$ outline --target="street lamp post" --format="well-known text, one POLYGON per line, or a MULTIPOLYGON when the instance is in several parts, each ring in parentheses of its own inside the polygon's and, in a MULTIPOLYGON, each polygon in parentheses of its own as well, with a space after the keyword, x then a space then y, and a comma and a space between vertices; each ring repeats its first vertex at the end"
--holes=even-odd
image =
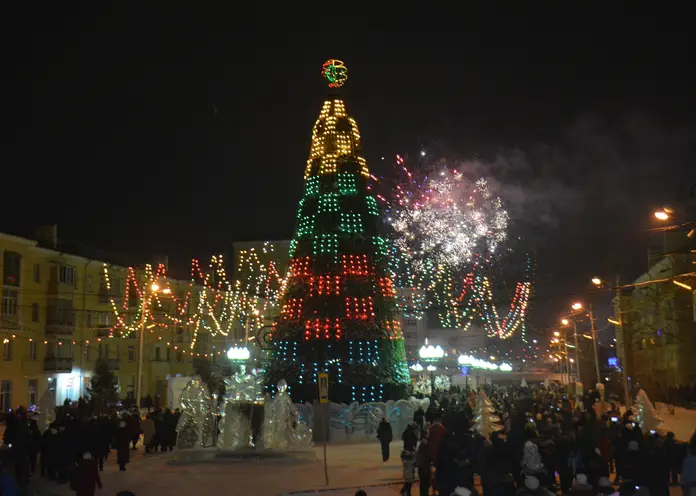
MULTIPOLYGON (((245 346, 248 346, 250 325, 250 319, 249 315, 247 315, 245 325, 245 346)), ((259 311, 258 309, 254 308, 252 312, 251 312, 254 316, 258 316, 260 312, 259 311)))
MULTIPOLYGON (((579 345, 577 327, 577 322, 574 318, 572 321, 573 327, 574 340, 575 352, 575 382, 580 382, 579 357, 579 345)), ((567 326, 570 324, 570 320, 566 318, 562 318, 561 322, 563 326, 567 326)))
POLYGON ((591 332, 593 347, 593 351, 595 364, 596 380, 596 384, 601 384, 601 378, 599 362, 597 343, 597 332, 595 319, 592 304, 589 307, 589 315, 591 326, 591 332))
MULTIPOLYGON (((140 329, 138 347, 138 356, 136 382, 135 399, 137 408, 140 408, 140 402, 142 391, 142 375, 144 346, 144 339, 146 328, 148 299, 149 300, 151 294, 159 292, 161 287, 156 283, 152 283, 149 288, 145 287, 143 290, 140 329)), ((168 294, 172 291, 168 288, 162 288, 162 294, 168 294)))
POLYGON ((440 346, 428 346, 426 339, 426 344, 420 348, 419 353, 420 358, 425 362, 431 362, 427 367, 427 369, 430 373, 431 385, 431 397, 434 396, 435 386, 434 373, 436 369, 432 362, 436 362, 443 358, 445 354, 444 349, 440 346))

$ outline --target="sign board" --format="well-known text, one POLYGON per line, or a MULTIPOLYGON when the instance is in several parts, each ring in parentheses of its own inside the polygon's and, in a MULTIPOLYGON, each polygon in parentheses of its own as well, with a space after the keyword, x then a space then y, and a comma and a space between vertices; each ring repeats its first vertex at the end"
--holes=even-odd
POLYGON ((269 351, 273 349, 272 340, 272 326, 264 326, 258 330, 254 338, 257 343, 262 350, 269 351))
POLYGON ((321 404, 327 404, 329 401, 329 395, 328 373, 319 373, 318 376, 319 398, 321 404))

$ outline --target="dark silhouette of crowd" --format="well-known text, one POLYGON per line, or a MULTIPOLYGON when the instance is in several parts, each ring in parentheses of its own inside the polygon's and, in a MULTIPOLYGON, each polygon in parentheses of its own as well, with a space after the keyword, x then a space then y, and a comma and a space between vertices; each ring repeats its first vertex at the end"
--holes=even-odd
MULTIPOLYGON (((642 432, 631 409, 620 414, 617 406, 599 402, 600 395, 593 390, 574 401, 556 386, 532 388, 485 386, 485 390, 494 405, 499 422, 486 438, 475 429, 475 392, 458 390, 437 394, 427 410, 418 409, 402 436, 404 445, 401 456, 404 472, 402 495, 411 495, 414 483, 418 479, 420 495, 475 495, 482 490, 485 496, 546 496, 560 493, 581 496, 618 493, 623 496, 669 496, 671 486, 682 486, 685 495, 696 496, 696 431, 689 444, 677 442, 673 433, 642 432), (481 482, 475 485, 476 474, 481 482)), ((380 425, 380 439, 389 438, 388 427, 380 425)))
POLYGON ((6 418, 0 461, 4 484, 16 485, 19 495, 25 491, 32 477, 42 477, 59 484, 67 484, 81 496, 93 495, 96 487, 101 487, 101 480, 99 475, 112 452, 116 452, 115 463, 124 471, 145 427, 148 433, 144 437, 145 453, 171 451, 176 443, 176 427, 180 414, 177 409, 174 413, 165 407, 149 413, 142 425, 139 410, 94 414, 88 403, 81 399, 72 405, 67 402, 56 410, 55 420, 42 433, 34 416, 21 407, 9 414, 6 418))

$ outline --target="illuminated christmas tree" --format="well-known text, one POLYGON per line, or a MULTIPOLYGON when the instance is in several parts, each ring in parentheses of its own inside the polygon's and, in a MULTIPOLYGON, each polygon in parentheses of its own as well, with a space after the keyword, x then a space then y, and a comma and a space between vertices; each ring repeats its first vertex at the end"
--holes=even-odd
POLYGON ((347 70, 341 61, 329 60, 324 65, 323 75, 327 78, 334 94, 328 97, 313 128, 311 148, 304 175, 304 191, 298 207, 296 232, 290 247, 290 265, 284 294, 281 299, 281 312, 272 334, 273 349, 266 373, 267 388, 271 393, 280 379, 287 381, 293 401, 310 401, 317 398, 317 376, 325 370, 329 375, 329 398, 336 402, 375 401, 403 397, 409 378, 401 329, 395 314, 395 292, 387 267, 390 246, 383 234, 383 225, 377 201, 368 188, 369 172, 361 151, 361 141, 356 121, 347 114, 344 103, 337 93, 347 78, 347 70))

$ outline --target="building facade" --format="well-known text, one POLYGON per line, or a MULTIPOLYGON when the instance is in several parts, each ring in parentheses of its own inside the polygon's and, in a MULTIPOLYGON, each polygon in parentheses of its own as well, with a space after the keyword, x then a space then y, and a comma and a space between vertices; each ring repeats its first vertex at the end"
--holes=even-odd
POLYGON ((665 233, 663 254, 651 255, 649 269, 634 281, 635 287, 623 291, 619 310, 623 326, 617 327, 616 335, 619 358, 622 363, 625 352, 628 371, 632 386, 646 389, 651 398, 666 399, 667 390, 671 387, 696 383, 696 295, 696 278, 692 275, 696 270, 696 242, 681 231, 665 233), (675 276, 682 285, 674 284, 675 276))
MULTIPOLYGON (((108 266, 110 285, 105 279, 105 262, 67 253, 58 249, 55 238, 47 243, 0 233, 0 272, 3 281, 0 332, 2 344, 0 360, 0 412, 21 406, 37 405, 46 391, 54 391, 57 404, 86 395, 95 365, 100 360, 106 360, 117 378, 122 399, 134 395, 136 379, 138 342, 135 332, 121 334, 112 332, 118 317, 128 320, 136 314, 136 308, 124 311, 120 305, 126 293, 127 267, 108 266), (115 311, 113 302, 119 305, 115 311)), ((193 375, 190 329, 173 324, 156 332, 146 332, 143 359, 143 396, 166 398, 167 380, 172 375, 193 375)), ((174 299, 179 290, 177 281, 171 281, 174 299)), ((181 281, 182 292, 190 281, 181 281)))

